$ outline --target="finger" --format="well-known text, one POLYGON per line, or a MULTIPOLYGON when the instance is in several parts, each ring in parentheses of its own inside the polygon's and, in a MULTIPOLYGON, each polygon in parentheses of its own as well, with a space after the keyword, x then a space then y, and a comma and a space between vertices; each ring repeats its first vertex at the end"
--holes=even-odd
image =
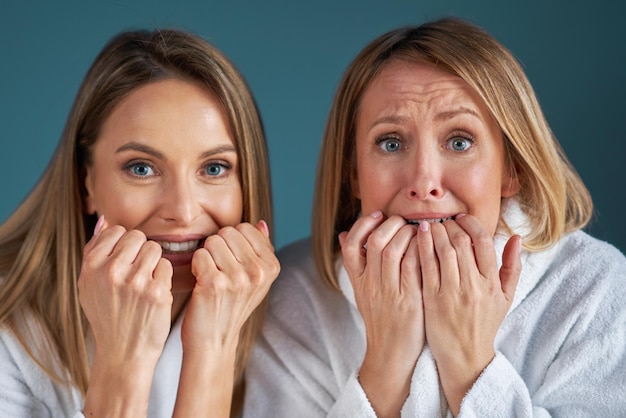
POLYGON ((223 237, 217 234, 208 237, 205 242, 204 248, 208 251, 215 264, 217 270, 224 272, 232 271, 237 268, 240 263, 236 258, 223 237))
POLYGON ((456 217, 456 223, 464 229, 470 237, 473 245, 474 255, 478 269, 482 276, 486 278, 495 277, 490 273, 496 271, 497 265, 493 238, 484 228, 480 222, 476 217, 469 215, 461 214, 456 217))
POLYGON ((98 220, 94 228, 94 231, 91 237, 87 243, 85 248, 92 248, 95 244, 97 238, 102 230, 106 229, 109 225, 108 222, 104 216, 105 215, 101 215, 98 219, 98 220))
POLYGON ((401 263, 401 283, 400 292, 403 293, 420 295, 422 284, 421 281, 421 273, 419 267, 419 256, 417 244, 417 229, 413 227, 413 234, 409 242, 409 244, 401 263))
MULTIPOLYGON (((238 225, 233 229, 227 229, 223 232, 227 232, 229 237, 233 235, 235 239, 231 247, 231 238, 227 239, 227 243, 235 253, 237 255, 239 251, 245 251, 248 259, 253 258, 255 259, 260 258, 264 260, 269 260, 274 259, 274 248, 269 238, 269 231, 267 225, 264 221, 260 221, 255 227, 249 223, 245 222, 238 225)), ((227 236, 221 232, 217 232, 224 237, 227 236)))
POLYGON ((433 240, 431 232, 431 228, 429 222, 421 222, 418 227, 417 240, 418 254, 420 266, 422 283, 422 287, 425 292, 431 293, 438 293, 441 285, 439 274, 439 263, 435 252, 433 240))
POLYGON ((173 271, 173 267, 170 261, 164 258, 160 258, 152 272, 152 276, 155 281, 160 282, 170 290, 171 290, 172 286, 173 271))
POLYGON ((344 265, 348 271, 358 275, 361 275, 365 268, 366 262, 364 246, 370 234, 384 219, 382 212, 376 211, 369 215, 363 216, 356 221, 347 233, 343 234, 343 241, 341 248, 344 265))
POLYGON ((84 247, 83 254, 84 259, 88 261, 93 260, 104 260, 111 255, 121 237, 126 233, 126 229, 123 227, 118 225, 110 226, 105 221, 106 228, 101 229, 98 235, 92 238, 92 240, 84 247))
POLYGON ((110 257, 117 258, 122 263, 129 264, 133 264, 142 247, 147 241, 146 235, 142 231, 136 230, 130 230, 123 234, 116 244, 111 253, 110 257))
POLYGON ((461 285, 460 281, 459 266, 456 251, 450 240, 446 227, 442 224, 437 222, 430 225, 433 239, 434 247, 438 262, 441 288, 448 289, 456 289, 461 285))
POLYGON ((216 266, 212 256, 208 250, 204 247, 196 250, 192 256, 191 269, 192 275, 197 278, 206 277, 210 277, 219 271, 216 266))
MULTIPOLYGON (((389 288, 395 293, 400 293, 403 286, 403 279, 406 280, 408 278, 401 276, 403 271, 402 267, 409 246, 412 239, 416 235, 416 230, 414 226, 405 224, 399 229, 382 251, 381 264, 381 286, 389 288), (398 278, 393 281, 392 278, 398 278)), ((410 261, 407 260, 405 268, 408 270, 406 272, 411 268, 410 261)))
POLYGON ((502 266, 500 270, 500 279, 503 293, 504 293, 509 301, 512 301, 521 273, 521 259, 520 255, 521 249, 521 237, 518 235, 514 235, 509 239, 504 248, 502 259, 502 266))
MULTIPOLYGON (((406 220, 399 216, 394 215, 385 220, 382 224, 372 231, 367 238, 366 262, 369 271, 373 272, 375 276, 382 280, 386 277, 399 277, 399 267, 402 256, 406 250, 408 243, 400 241, 399 245, 394 246, 392 242, 394 238, 403 227, 407 225, 406 220)), ((399 283, 394 283, 396 290, 399 283)), ((412 226, 407 230, 412 231, 412 226)), ((388 284, 385 281, 383 285, 388 284)))
POLYGON ((269 238, 270 232, 269 233, 269 228, 267 224, 264 220, 260 220, 256 225, 256 228, 263 232, 266 237, 269 238))
POLYGON ((134 270, 138 273, 137 276, 145 278, 146 280, 153 277, 156 268, 161 259, 162 249, 160 245, 153 241, 146 241, 140 248, 137 255, 132 264, 134 270))
POLYGON ((460 284, 472 285, 472 282, 464 279, 469 279, 479 274, 472 244, 472 240, 468 233, 456 222, 453 220, 446 220, 443 224, 450 242, 454 249, 456 260, 456 265, 459 275, 460 284))

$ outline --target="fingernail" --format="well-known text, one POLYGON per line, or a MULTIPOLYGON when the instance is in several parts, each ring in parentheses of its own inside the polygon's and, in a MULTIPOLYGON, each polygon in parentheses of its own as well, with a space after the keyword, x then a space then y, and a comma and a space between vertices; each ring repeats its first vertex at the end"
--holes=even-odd
POLYGON ((454 219, 458 219, 467 215, 464 213, 460 213, 456 215, 455 215, 454 219))
POLYGON ((343 243, 345 239, 345 235, 348 234, 344 231, 338 234, 338 240, 341 248, 342 246, 343 248, 343 243))
POLYGON ((519 238, 517 245, 517 249, 518 255, 521 253, 522 247, 522 240, 520 236, 520 240, 519 238))
POLYGON ((379 210, 376 211, 371 213, 370 216, 376 219, 380 218, 382 216, 382 212, 379 210))
POLYGON ((424 232, 426 232, 429 230, 430 226, 429 222, 425 221, 423 221, 419 223, 419 229, 424 232))
POLYGON ((267 237, 269 238, 269 228, 267 224, 264 220, 260 220, 259 223, 260 224, 262 229, 266 236, 267 237))
POLYGON ((104 215, 102 215, 99 217, 94 229, 94 236, 98 234, 101 230, 104 223, 104 215))

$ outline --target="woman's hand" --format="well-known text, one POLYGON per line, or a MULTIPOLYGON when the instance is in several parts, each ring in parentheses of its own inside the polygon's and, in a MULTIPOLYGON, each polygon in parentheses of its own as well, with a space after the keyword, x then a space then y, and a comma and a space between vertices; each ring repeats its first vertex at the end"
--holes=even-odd
POLYGON ((398 415, 408 395, 412 373, 417 360, 423 348, 425 338, 420 274, 415 227, 407 224, 403 217, 393 216, 385 220, 380 211, 357 220, 349 232, 343 232, 339 235, 345 267, 353 287, 357 306, 363 318, 366 331, 367 346, 364 360, 359 375, 359 380, 378 416, 398 415))
POLYGON ((260 221, 256 226, 246 223, 220 229, 217 234, 208 237, 203 247, 195 252, 192 261, 192 272, 196 278, 196 282, 183 323, 182 336, 184 349, 212 350, 227 346, 236 347, 240 329, 253 311, 262 301, 280 270, 280 265, 274 253, 274 248, 269 239, 269 232, 265 221, 260 221))
POLYGON ((511 237, 504 249, 502 268, 498 271, 493 240, 476 218, 470 215, 458 215, 455 220, 449 220, 442 223, 420 224, 418 235, 419 256, 422 276, 426 334, 426 338, 436 361, 445 394, 452 412, 458 414, 463 397, 495 355, 494 343, 497 332, 511 305, 521 270, 520 251, 522 239, 518 236, 511 237))
POLYGON ((171 287, 173 270, 169 261, 161 258, 161 248, 157 243, 147 240, 142 232, 135 230, 128 231, 120 226, 109 226, 102 217, 98 223, 94 236, 85 246, 82 266, 78 282, 80 303, 93 333, 96 346, 84 411, 97 414, 106 411, 120 415, 139 416, 145 413, 154 369, 170 330, 172 300, 171 287))
POLYGON ((263 220, 255 226, 246 223, 220 229, 218 233, 207 238, 203 248, 196 250, 192 259, 192 272, 197 280, 182 324, 183 361, 174 417, 202 416, 211 410, 211 416, 229 417, 233 390, 237 348, 241 328, 254 310, 262 301, 280 270, 280 266, 269 238, 268 226, 263 220))

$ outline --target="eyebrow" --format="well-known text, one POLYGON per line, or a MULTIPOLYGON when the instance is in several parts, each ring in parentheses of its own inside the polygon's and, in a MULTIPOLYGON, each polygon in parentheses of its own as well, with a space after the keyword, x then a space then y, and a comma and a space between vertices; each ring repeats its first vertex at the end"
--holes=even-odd
MULTIPOLYGON (((482 120, 482 117, 474 110, 470 108, 462 106, 453 110, 452 110, 439 113, 435 116, 435 120, 449 120, 461 114, 467 114, 472 115, 482 120)), ((383 116, 375 120, 371 123, 370 128, 383 123, 398 123, 410 119, 410 116, 400 115, 386 115, 388 116, 383 116)))
MULTIPOLYGON (((125 144, 118 148, 114 153, 120 153, 126 151, 136 151, 144 153, 152 156, 158 159, 165 160, 165 155, 161 152, 148 145, 133 141, 125 144)), ((200 155, 200 159, 207 158, 217 154, 229 152, 236 152, 236 149, 233 145, 228 144, 222 145, 212 149, 204 152, 200 155)))

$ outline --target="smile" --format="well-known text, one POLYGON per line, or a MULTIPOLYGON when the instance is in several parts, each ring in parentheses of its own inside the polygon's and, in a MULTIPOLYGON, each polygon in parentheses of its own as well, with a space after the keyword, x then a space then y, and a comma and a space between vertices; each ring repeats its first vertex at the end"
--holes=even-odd
POLYGON ((453 216, 442 218, 422 219, 411 220, 409 219, 406 220, 408 224, 418 225, 422 222, 434 223, 435 222, 443 223, 447 220, 455 220, 456 216, 457 215, 453 215, 453 216))
POLYGON ((181 242, 161 241, 156 241, 162 248, 164 254, 180 254, 192 252, 196 250, 201 240, 192 240, 188 241, 181 242))

